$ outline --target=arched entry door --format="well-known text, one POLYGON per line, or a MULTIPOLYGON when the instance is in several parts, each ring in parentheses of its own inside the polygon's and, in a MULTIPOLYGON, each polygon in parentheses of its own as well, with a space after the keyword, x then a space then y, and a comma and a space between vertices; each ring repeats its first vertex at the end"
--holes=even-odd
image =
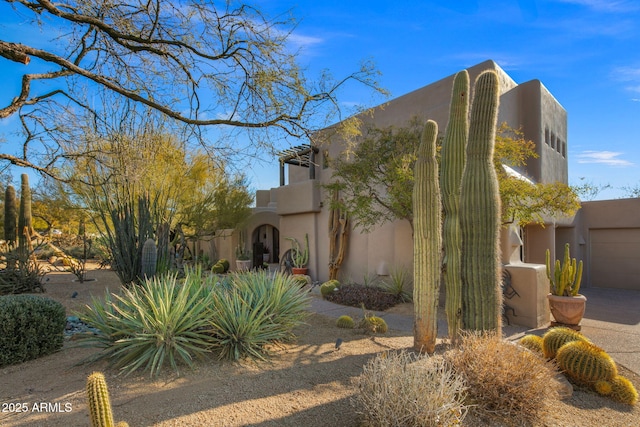
POLYGON ((269 224, 264 224, 255 228, 252 234, 253 266, 259 266, 265 263, 270 264, 275 264, 279 263, 279 255, 280 251, 279 244, 279 230, 275 227, 269 224))

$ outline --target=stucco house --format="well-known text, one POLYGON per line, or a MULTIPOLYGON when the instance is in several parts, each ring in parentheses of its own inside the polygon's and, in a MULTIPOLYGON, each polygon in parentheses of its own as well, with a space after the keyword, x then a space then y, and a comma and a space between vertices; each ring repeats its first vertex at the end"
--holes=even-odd
MULTIPOLYGON (((309 274, 316 281, 326 281, 329 276, 329 195, 320 185, 330 183, 332 175, 329 159, 341 156, 345 147, 344 141, 336 139, 319 147, 311 140, 282 153, 280 187, 257 191, 255 207, 251 218, 242 231, 221 233, 214 240, 218 257, 233 260, 236 247, 240 244, 254 250, 254 264, 262 262, 261 248, 269 247, 268 263, 275 268, 290 245, 286 237, 294 237, 301 241, 308 235, 310 249, 309 274)), ((591 223, 596 220, 598 229, 607 228, 602 223, 602 211, 609 209, 593 203, 593 214, 582 212, 574 218, 552 219, 544 226, 527 226, 519 233, 505 231, 503 241, 503 261, 510 273, 520 301, 506 302, 514 307, 516 323, 537 327, 549 321, 547 298, 548 284, 543 264, 546 249, 561 254, 565 242, 571 243, 575 256, 586 261, 584 286, 605 286, 600 277, 605 273, 591 259, 609 250, 605 243, 611 234, 593 230, 591 223), (590 237, 596 240, 593 246, 588 245, 590 237)), ((567 112, 538 79, 518 84, 493 61, 489 60, 468 68, 471 83, 483 70, 494 69, 500 77, 501 98, 498 123, 506 122, 511 128, 521 128, 525 138, 535 143, 538 158, 529 160, 525 168, 516 172, 536 182, 568 182, 567 141, 567 112)), ((338 276, 342 281, 361 281, 365 275, 387 275, 392 267, 412 268, 412 238, 410 226, 405 220, 379 226, 367 235, 351 229, 346 254, 338 276)), ((446 128, 454 74, 374 108, 372 114, 361 116, 364 123, 374 123, 377 127, 402 126, 415 116, 435 120, 442 131, 446 128)), ((640 246, 640 219, 631 223, 625 222, 622 228, 634 228, 635 244, 640 246)), ((638 200, 633 200, 629 209, 638 212, 638 200)), ((640 290, 640 274, 636 274, 634 287, 640 290)), ((635 262, 635 269, 640 268, 640 262, 635 262)))

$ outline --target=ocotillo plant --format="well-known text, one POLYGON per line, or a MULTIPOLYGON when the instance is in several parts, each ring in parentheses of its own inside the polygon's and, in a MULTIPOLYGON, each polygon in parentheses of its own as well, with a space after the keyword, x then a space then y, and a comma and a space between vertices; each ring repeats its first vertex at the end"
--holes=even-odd
POLYGON ((444 279, 446 295, 445 305, 448 325, 448 336, 452 342, 456 342, 461 329, 462 319, 462 290, 461 267, 461 252, 462 238, 459 215, 460 199, 460 188, 466 157, 465 153, 469 128, 468 116, 469 102, 469 76, 467 71, 463 70, 456 74, 453 87, 449 119, 441 153, 441 162, 440 181, 444 214, 443 233, 444 255, 444 279))
POLYGON ((9 248, 15 248, 17 237, 17 214, 18 216, 17 202, 15 188, 11 185, 9 185, 5 192, 4 221, 4 238, 9 248))
POLYGON ((413 192, 414 250, 414 348, 420 352, 434 353, 437 335, 437 317, 438 295, 440 283, 442 238, 441 233, 441 200, 438 179, 438 165, 435 157, 436 153, 437 123, 429 119, 424 127, 414 169, 415 182, 413 192))
POLYGON ((468 330, 491 331, 501 332, 501 319, 502 299, 499 256, 500 202, 498 183, 493 161, 499 99, 499 83, 497 73, 491 69, 480 74, 476 80, 474 97, 471 109, 471 117, 468 141, 466 151, 467 159, 463 174, 461 188, 460 217, 462 233, 462 292, 463 328, 468 330))
POLYGON ((23 255, 29 253, 29 247, 31 243, 32 222, 31 207, 31 191, 29 185, 28 174, 21 174, 21 195, 18 220, 18 238, 20 251, 23 255))

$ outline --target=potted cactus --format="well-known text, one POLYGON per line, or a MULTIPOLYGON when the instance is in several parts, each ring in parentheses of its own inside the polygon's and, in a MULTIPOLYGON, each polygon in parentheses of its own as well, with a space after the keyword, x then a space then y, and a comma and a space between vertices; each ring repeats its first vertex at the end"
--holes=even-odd
POLYGON ((550 292, 548 295, 550 310, 555 320, 554 324, 560 324, 568 326, 578 330, 580 329, 579 325, 585 311, 587 298, 579 293, 583 268, 583 261, 577 263, 575 258, 571 259, 569 244, 566 243, 563 261, 556 260, 552 271, 551 267, 550 252, 547 248, 546 255, 546 266, 547 276, 550 282, 550 292))
POLYGON ((309 245, 308 234, 305 234, 305 246, 303 249, 300 244, 296 238, 291 237, 285 238, 291 242, 291 249, 292 271, 293 274, 307 274, 307 264, 309 260, 309 245))

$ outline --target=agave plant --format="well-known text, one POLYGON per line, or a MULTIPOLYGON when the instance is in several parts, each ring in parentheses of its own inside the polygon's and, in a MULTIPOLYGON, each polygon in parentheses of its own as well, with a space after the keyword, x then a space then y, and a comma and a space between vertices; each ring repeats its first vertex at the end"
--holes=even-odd
POLYGON ((290 341, 295 338, 293 329, 302 323, 307 314, 306 309, 309 303, 309 297, 291 276, 278 273, 273 274, 263 271, 233 274, 229 279, 231 286, 218 286, 212 294, 212 306, 214 313, 211 321, 212 341, 222 359, 237 360, 244 357, 264 360, 268 354, 266 350, 267 344, 290 341))
POLYGON ((186 271, 186 277, 181 281, 177 279, 177 274, 169 274, 145 280, 141 285, 123 289, 121 295, 106 292, 104 299, 93 299, 91 305, 80 316, 83 321, 98 331, 96 334, 84 337, 85 344, 92 344, 106 349, 98 355, 97 359, 107 359, 127 374, 139 369, 150 370, 151 375, 157 375, 166 362, 177 372, 179 361, 192 367, 194 358, 204 356, 210 349, 210 336, 207 330, 210 322, 213 297, 210 286, 204 286, 200 270, 186 271))

